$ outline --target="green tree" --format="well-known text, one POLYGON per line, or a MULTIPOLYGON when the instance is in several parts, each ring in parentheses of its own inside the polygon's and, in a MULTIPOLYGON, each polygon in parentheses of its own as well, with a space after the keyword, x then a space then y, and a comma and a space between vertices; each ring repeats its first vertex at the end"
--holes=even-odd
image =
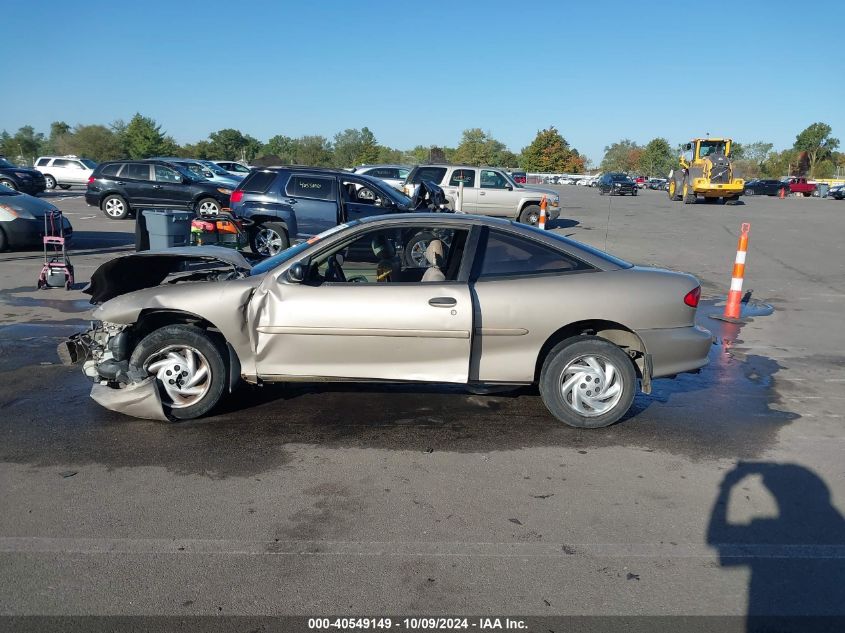
POLYGON ((333 147, 335 164, 339 167, 348 168, 361 164, 374 163, 376 152, 372 152, 370 147, 378 147, 372 132, 366 126, 360 130, 352 128, 337 133, 334 137, 333 147), (367 144, 366 156, 369 160, 360 159, 365 152, 365 144, 367 144))
POLYGON ((78 125, 70 132, 59 136, 56 142, 56 151, 62 154, 73 154, 98 161, 118 159, 124 156, 121 140, 111 129, 103 125, 78 125))
MULTIPOLYGON (((358 153, 355 158, 355 164, 372 164, 378 162, 379 150, 379 145, 373 133, 366 127, 361 128, 361 144, 358 153)), ((335 146, 335 153, 337 151, 335 146)))
POLYGON ((43 133, 36 133, 32 125, 24 125, 13 136, 4 130, 0 138, 0 152, 8 157, 14 162, 26 164, 32 164, 37 156, 43 153, 47 150, 47 141, 43 133))
POLYGON ((575 149, 571 148, 568 143, 553 125, 546 129, 538 131, 533 142, 522 150, 519 164, 526 171, 545 173, 582 173, 584 169, 584 159, 575 149))
POLYGON ((120 130, 119 135, 125 152, 128 157, 136 159, 157 156, 166 156, 176 153, 178 147, 171 137, 167 136, 161 129, 161 125, 157 124, 152 118, 145 117, 137 112, 125 127, 118 121, 114 126, 120 130))
POLYGON ((63 121, 56 121, 51 124, 46 150, 52 153, 62 153, 60 146, 62 139, 71 133, 71 126, 63 121))
POLYGON ((638 169, 642 174, 657 177, 662 177, 667 175, 674 167, 677 160, 671 146, 667 140, 663 138, 655 138, 648 143, 643 149, 639 160, 638 169))
POLYGON ((331 145, 325 137, 317 135, 307 135, 296 139, 295 157, 294 163, 302 165, 315 166, 332 166, 334 159, 331 145))
POLYGON ((642 154, 642 148, 636 143, 628 139, 624 139, 609 146, 605 147, 605 154, 600 166, 603 171, 622 172, 630 172, 637 171, 639 166, 639 161, 642 154))
POLYGON ((833 150, 837 149, 839 145, 839 140, 831 136, 832 128, 828 125, 821 122, 816 122, 809 126, 797 135, 793 149, 799 152, 806 152, 809 159, 809 176, 814 178, 816 167, 820 161, 829 159, 833 150))
POLYGON ((296 152, 297 144, 296 140, 290 137, 282 135, 276 135, 269 139, 267 143, 261 148, 260 155, 265 156, 273 155, 280 158, 282 164, 292 164, 296 162, 296 152))
POLYGON ((471 165, 511 166, 504 163, 514 164, 516 155, 507 148, 504 143, 492 137, 489 132, 485 132, 479 128, 471 128, 463 131, 462 138, 451 159, 457 163, 471 165))
POLYGON ((192 144, 187 144, 178 148, 176 155, 185 158, 193 158, 203 160, 210 160, 216 158, 212 144, 206 140, 202 140, 192 144))
POLYGON ((391 148, 386 146, 380 145, 378 149, 378 154, 375 163, 400 164, 408 161, 406 160, 405 153, 400 150, 391 148))
POLYGON ((792 175, 797 169, 799 152, 791 149, 787 149, 780 152, 771 152, 761 166, 761 170, 762 174, 770 178, 779 178, 792 175))
POLYGON ((256 139, 236 129, 228 128, 209 133, 210 152, 216 159, 231 160, 250 160, 255 157, 262 147, 261 143, 256 139))

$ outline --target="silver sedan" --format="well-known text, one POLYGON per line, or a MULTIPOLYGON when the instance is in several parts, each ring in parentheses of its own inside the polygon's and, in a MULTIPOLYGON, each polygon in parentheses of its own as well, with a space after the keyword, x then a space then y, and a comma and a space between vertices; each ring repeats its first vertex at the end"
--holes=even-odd
POLYGON ((508 221, 478 216, 431 213, 382 216, 341 225, 253 266, 235 252, 211 246, 141 253, 112 260, 96 271, 88 291, 97 304, 95 326, 59 347, 65 362, 79 362, 95 383, 91 395, 105 407, 133 415, 164 420, 191 419, 208 413, 239 380, 251 383, 298 381, 379 381, 466 384, 469 388, 536 384, 551 415, 568 425, 590 428, 609 426, 626 414, 638 389, 649 393, 652 379, 695 370, 706 364, 712 336, 694 324, 701 286, 691 275, 637 266, 560 235, 508 221))

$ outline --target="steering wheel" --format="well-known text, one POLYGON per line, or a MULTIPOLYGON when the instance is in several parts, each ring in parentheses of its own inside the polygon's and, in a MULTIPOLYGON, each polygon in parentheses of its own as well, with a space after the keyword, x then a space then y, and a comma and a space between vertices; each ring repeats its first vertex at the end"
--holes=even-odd
POLYGON ((331 256, 327 262, 326 277, 328 281, 345 283, 347 280, 341 265, 342 261, 342 256, 338 255, 331 256), (339 257, 341 261, 338 261, 339 257))

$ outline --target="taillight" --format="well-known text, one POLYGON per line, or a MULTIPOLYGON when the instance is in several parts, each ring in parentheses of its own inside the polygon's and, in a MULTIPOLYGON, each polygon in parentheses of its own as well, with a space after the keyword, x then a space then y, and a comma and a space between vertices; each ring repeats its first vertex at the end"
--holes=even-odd
POLYGON ((236 203, 242 201, 244 193, 242 190, 237 190, 233 191, 230 197, 230 203, 236 203))
POLYGON ((96 179, 92 176, 87 180, 88 184, 93 184, 95 180, 96 179))
POLYGON ((698 286, 687 293, 684 297, 684 303, 688 306, 695 308, 698 306, 700 298, 701 292, 701 288, 702 287, 698 286))

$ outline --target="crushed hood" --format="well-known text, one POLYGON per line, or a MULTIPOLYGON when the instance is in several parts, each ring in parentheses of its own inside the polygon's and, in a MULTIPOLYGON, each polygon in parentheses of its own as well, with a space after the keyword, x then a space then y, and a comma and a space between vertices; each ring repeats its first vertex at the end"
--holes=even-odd
POLYGON ((240 274, 248 274, 253 266, 238 252, 227 248, 215 246, 200 246, 196 247, 178 247, 155 251, 144 251, 119 257, 102 264, 93 274, 89 283, 82 291, 91 296, 90 303, 97 304, 127 293, 160 285, 170 274, 178 273, 203 272, 225 270, 240 274))

